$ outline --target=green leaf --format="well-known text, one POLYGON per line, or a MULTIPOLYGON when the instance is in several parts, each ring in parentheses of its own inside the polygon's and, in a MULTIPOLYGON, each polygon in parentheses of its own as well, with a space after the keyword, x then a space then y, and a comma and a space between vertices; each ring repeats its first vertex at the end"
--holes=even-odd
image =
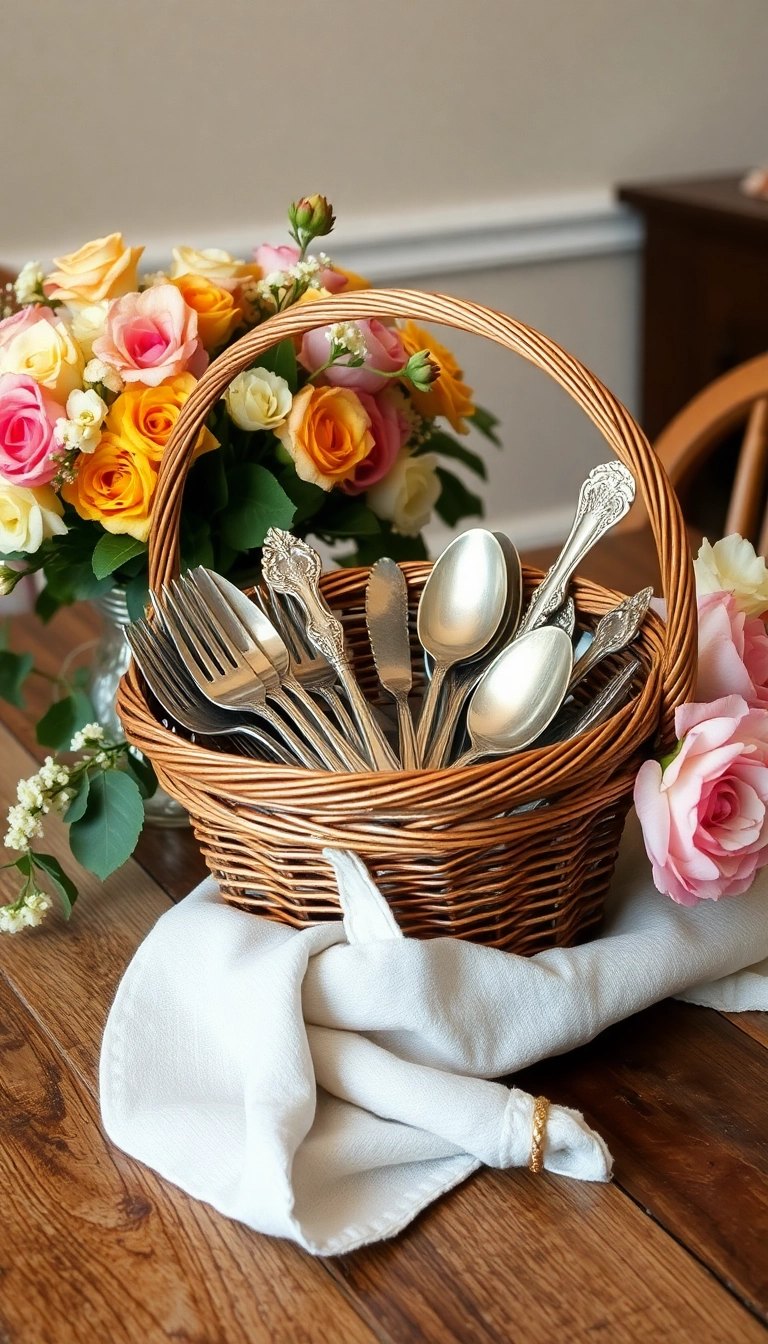
POLYGON ((34 852, 30 855, 35 866, 45 872, 53 883, 59 896, 64 912, 65 918, 69 919, 74 904, 78 897, 78 890, 76 886, 66 873, 55 856, 34 852))
POLYGON ((433 451, 443 456, 458 460, 482 479, 486 479, 487 474, 485 462, 480 456, 447 434, 441 431, 436 431, 420 446, 419 451, 433 451))
POLYGON ((138 784, 126 773, 118 769, 98 772, 91 779, 89 795, 83 816, 70 826, 70 845, 75 858, 103 881, 127 860, 135 848, 145 818, 138 784))
POLYGON ((4 648, 0 653, 0 697, 19 708, 24 709, 24 700, 21 692, 23 684, 32 669, 34 660, 32 654, 28 653, 16 654, 4 648))
POLYGON ((292 340, 286 339, 262 354, 254 366, 264 368, 275 373, 286 380, 292 393, 296 393, 298 382, 298 370, 295 352, 292 340))
POLYGON ((151 763, 146 757, 134 755, 133 751, 129 751, 125 758, 125 764, 128 771, 137 783, 142 799, 152 798, 158 787, 158 781, 151 763))
POLYGON ((214 559, 210 524, 202 518, 182 514, 180 533, 180 559, 182 572, 201 565, 207 568, 213 567, 214 559))
POLYGON ((261 546, 270 527, 290 528, 297 509, 273 473, 258 464, 246 463, 234 468, 230 475, 230 504, 222 519, 222 539, 236 550, 245 551, 261 546))
POLYGON ((110 590, 114 585, 110 575, 98 580, 93 571, 93 554, 99 540, 104 534, 99 525, 85 522, 79 519, 73 511, 67 511, 65 518, 70 529, 66 535, 56 537, 44 543, 40 549, 44 554, 44 568, 51 597, 61 605, 75 601, 92 599, 110 590))
POLYGON ((79 729, 96 720, 96 713, 89 697, 81 688, 53 703, 37 724, 36 735, 39 744, 58 750, 68 750, 73 734, 79 729))
POLYGON ((65 823, 70 824, 80 820, 84 813, 87 805, 90 788, 90 778, 86 770, 81 777, 78 786, 77 791, 72 799, 64 816, 65 823))
POLYGON ((476 406, 474 415, 467 421, 476 429, 498 447, 503 447, 502 441, 495 431, 500 422, 494 414, 480 406, 476 406))
POLYGON ((222 511, 228 503, 229 493, 224 454, 219 449, 205 454, 195 462, 190 472, 185 492, 182 515, 182 519, 189 510, 210 517, 222 511))
POLYGON ((317 518, 315 528, 318 534, 332 539, 339 538, 378 535, 381 531, 380 521, 373 511, 359 500, 355 500, 336 508, 328 520, 317 518))
POLYGON ((462 519, 469 516, 483 516, 483 501, 467 489, 461 481, 451 473, 439 468, 437 474, 442 486, 441 493, 435 506, 437 513, 449 526, 454 526, 462 519))
POLYGON ((125 593, 128 612, 131 621, 135 621, 145 616, 145 609, 149 601, 148 578, 147 574, 143 572, 131 580, 125 586, 125 593))
POLYGON ((111 574, 132 558, 147 553, 147 543, 126 535, 116 535, 106 532, 98 541, 92 555, 92 568, 96 579, 102 579, 111 574))
POLYGON ((35 612, 43 624, 47 624, 56 613, 61 608, 62 604, 54 595, 50 586, 46 584, 41 590, 38 595, 35 602, 35 612))
POLYGON ((279 483, 296 507, 295 514, 291 524, 295 527, 312 517, 320 510, 327 501, 328 497, 327 493, 318 486, 301 480, 297 475, 292 463, 279 474, 279 483))
POLYGON ((8 865, 4 865, 4 867, 16 867, 21 874, 26 877, 30 876, 32 869, 32 862, 30 852, 22 853, 15 861, 8 865))
POLYGON ((0 651, 5 651, 9 648, 10 625, 10 620, 6 619, 0 626, 0 651))

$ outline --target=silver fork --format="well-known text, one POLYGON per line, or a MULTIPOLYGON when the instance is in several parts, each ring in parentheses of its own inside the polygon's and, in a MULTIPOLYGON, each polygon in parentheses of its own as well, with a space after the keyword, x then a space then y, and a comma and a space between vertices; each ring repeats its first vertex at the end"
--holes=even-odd
MULTIPOLYGON (((217 624, 229 647, 234 644, 246 658, 264 684, 267 697, 286 690, 298 702, 302 715, 319 734, 321 742, 328 744, 342 766, 350 771, 369 771, 369 765, 329 720, 304 687, 293 674, 289 649, 276 627, 244 593, 226 579, 201 566, 187 574, 181 582, 182 589, 190 585, 205 604, 212 619, 217 624)), ((286 698, 286 707, 295 709, 286 698)))
POLYGON ((265 756, 288 766, 299 766, 302 762, 256 725, 245 724, 233 719, 228 711, 219 709, 206 699, 202 699, 197 688, 179 662, 175 647, 164 630, 141 619, 126 627, 124 633, 134 658, 152 692, 162 707, 178 724, 197 737, 201 736, 241 738, 244 754, 265 756))
MULTIPOLYGON (((156 611, 165 624, 190 675, 202 693, 214 703, 229 711, 251 711, 264 719, 309 769, 323 768, 338 769, 338 762, 321 739, 323 753, 316 751, 315 746, 300 740, 276 710, 267 702, 266 689, 248 661, 237 649, 229 647, 204 604, 191 588, 183 589, 177 580, 164 587, 162 599, 153 598, 156 611)), ((287 701, 288 710, 295 718, 295 708, 287 701)), ((274 694, 271 698, 281 700, 274 694)))
POLYGON ((259 587, 254 590, 254 599, 264 614, 276 624, 288 648, 291 661, 291 670, 297 681, 309 691, 318 694, 331 709, 345 738, 359 751, 365 750, 356 726, 346 708, 337 688, 337 678, 334 670, 322 654, 312 648, 305 639, 300 617, 293 608, 291 597, 270 593, 268 599, 259 587))

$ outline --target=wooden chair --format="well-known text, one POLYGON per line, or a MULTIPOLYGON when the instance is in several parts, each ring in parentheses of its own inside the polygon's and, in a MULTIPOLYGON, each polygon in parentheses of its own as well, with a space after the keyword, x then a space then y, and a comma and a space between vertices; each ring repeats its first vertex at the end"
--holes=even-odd
MULTIPOLYGON (((722 535, 737 532, 752 541, 760 555, 768 555, 768 359, 765 353, 735 368, 713 382, 687 404, 661 433, 654 446, 675 489, 684 497, 686 488, 703 467, 720 444, 742 426, 746 426, 739 453, 722 535)), ((621 526, 624 531, 636 530, 648 524, 644 506, 637 501, 621 526)))

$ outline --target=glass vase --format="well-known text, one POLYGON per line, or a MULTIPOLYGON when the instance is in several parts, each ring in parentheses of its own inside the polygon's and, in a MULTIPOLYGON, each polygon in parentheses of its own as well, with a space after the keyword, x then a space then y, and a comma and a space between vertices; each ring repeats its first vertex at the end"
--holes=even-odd
MULTIPOLYGON (((123 635, 123 629, 130 621, 124 591, 117 587, 91 603, 102 618, 102 630, 94 648, 88 690, 98 719, 110 737, 120 739, 125 735, 115 707, 118 684, 130 661, 130 651, 123 635)), ((189 819, 186 810, 158 786, 154 795, 143 802, 147 825, 168 828, 188 827, 189 819)))

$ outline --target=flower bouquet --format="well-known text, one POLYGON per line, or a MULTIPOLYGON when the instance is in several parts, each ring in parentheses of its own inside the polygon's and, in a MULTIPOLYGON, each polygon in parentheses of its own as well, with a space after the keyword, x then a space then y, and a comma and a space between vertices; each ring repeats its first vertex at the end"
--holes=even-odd
MULTIPOLYGON (((250 262, 216 249, 174 248, 171 268, 138 277, 142 248, 126 246, 117 232, 58 259, 51 274, 30 261, 8 289, 0 329, 0 560, 0 592, 9 593, 24 575, 41 572, 45 580, 36 603, 44 621, 62 605, 120 589, 133 619, 147 603, 148 543, 160 461, 180 411, 209 362, 242 335, 284 308, 368 285, 310 246, 331 233, 335 219, 326 198, 315 195, 292 204, 288 212, 290 244, 257 246, 250 262)), ((374 320, 311 329, 300 342, 282 341, 234 380, 200 432, 183 499, 180 536, 182 568, 205 564, 243 585, 258 575, 261 545, 271 525, 342 548, 340 564, 370 564, 384 554, 397 559, 426 557, 421 531, 435 510, 449 526, 482 511, 482 502, 441 460, 457 463, 484 478, 484 460, 461 441, 470 424, 496 443, 494 416, 478 407, 450 350, 411 322, 401 326, 374 320)), ((36 923, 49 902, 37 881, 42 873, 57 889, 68 913, 75 891, 59 864, 31 847, 50 808, 66 816, 73 853, 103 878, 133 852, 143 821, 142 801, 154 788, 151 768, 98 724, 81 679, 61 679, 57 698, 37 728, 40 745, 86 753, 72 765, 50 757, 34 780, 22 782, 7 838, 24 881, 20 899, 0 912, 0 929, 36 923)), ((0 644, 0 695, 20 704, 24 679, 35 672, 30 654, 13 652, 0 644)))

